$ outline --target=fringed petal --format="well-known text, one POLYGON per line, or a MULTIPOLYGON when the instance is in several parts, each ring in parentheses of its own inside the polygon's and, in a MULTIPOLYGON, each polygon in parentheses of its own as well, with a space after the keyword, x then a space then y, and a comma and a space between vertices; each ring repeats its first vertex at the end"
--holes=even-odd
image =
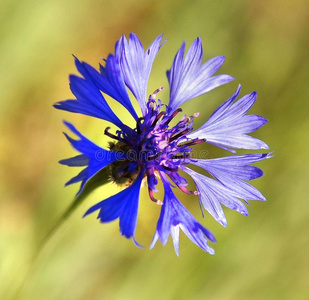
POLYGON ((227 222, 224 213, 222 209, 221 204, 231 209, 235 210, 247 217, 248 213, 246 206, 237 198, 239 195, 215 180, 203 175, 196 172, 188 168, 189 167, 181 166, 182 170, 190 175, 194 181, 197 187, 199 194, 199 199, 203 206, 221 225, 226 226, 227 222))
POLYGON ((137 35, 131 33, 128 41, 125 36, 122 36, 117 47, 119 47, 119 52, 122 72, 124 77, 124 81, 131 91, 137 100, 141 108, 143 116, 145 115, 147 110, 146 104, 147 88, 149 77, 153 62, 158 52, 162 45, 160 45, 162 39, 162 35, 158 36, 145 52, 142 44, 137 35))
POLYGON ((208 240, 216 242, 215 238, 212 233, 201 225, 187 210, 178 200, 175 196, 171 188, 170 184, 167 180, 164 174, 160 174, 162 179, 165 191, 165 195, 164 198, 160 216, 157 225, 156 233, 155 234, 151 247, 152 249, 159 238, 164 246, 166 244, 169 236, 171 233, 176 254, 179 255, 179 228, 188 236, 191 241, 197 245, 202 249, 210 254, 214 254, 214 250, 208 245, 208 240))
POLYGON ((268 145, 262 141, 256 138, 246 135, 258 129, 266 123, 268 119, 255 115, 245 115, 255 102, 257 96, 256 92, 246 95, 234 103, 240 92, 240 84, 235 93, 230 98, 217 108, 215 112, 211 116, 206 123, 199 128, 188 135, 189 138, 193 139, 197 138, 202 139, 206 139, 207 142, 232 152, 236 151, 232 149, 249 149, 254 150, 265 149, 269 149, 268 145))
POLYGON ((219 56, 211 59, 202 65, 201 64, 203 55, 203 51, 201 39, 197 38, 192 44, 188 51, 188 52, 184 60, 185 43, 183 43, 176 55, 171 68, 167 73, 168 80, 170 85, 170 101, 168 107, 168 112, 172 113, 181 105, 185 102, 191 99, 206 93, 215 88, 233 80, 234 78, 228 75, 220 75, 212 77, 220 68, 224 61, 224 56, 219 56))
POLYGON ((112 163, 117 160, 125 159, 125 154, 106 150, 98 146, 82 135, 71 123, 65 122, 65 125, 75 134, 80 138, 77 140, 73 139, 65 133, 66 137, 73 147, 78 151, 82 153, 82 155, 73 158, 67 159, 60 161, 61 164, 65 164, 70 166, 88 166, 83 170, 76 176, 66 183, 66 185, 72 184, 81 181, 81 185, 79 190, 77 196, 81 193, 87 181, 91 178, 97 173, 108 165, 112 163), (85 165, 86 161, 88 161, 87 165, 85 165))

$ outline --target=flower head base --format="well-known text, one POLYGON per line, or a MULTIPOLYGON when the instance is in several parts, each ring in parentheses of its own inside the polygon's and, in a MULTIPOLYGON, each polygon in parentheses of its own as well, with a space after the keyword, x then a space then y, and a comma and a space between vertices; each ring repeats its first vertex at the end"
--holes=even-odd
POLYGON ((253 154, 229 156, 215 159, 196 159, 191 156, 194 145, 210 143, 233 152, 237 149, 269 149, 264 142, 247 135, 265 124, 267 120, 258 116, 246 114, 256 99, 256 93, 249 94, 235 102, 240 92, 240 85, 234 95, 220 106, 203 126, 193 131, 193 121, 200 113, 182 117, 174 126, 169 125, 183 111, 179 106, 185 102, 232 80, 231 75, 215 75, 225 59, 221 56, 216 57, 201 65, 202 51, 201 39, 195 39, 184 59, 185 44, 183 44, 176 55, 171 68, 167 73, 170 86, 170 100, 168 105, 163 104, 156 96, 163 88, 157 89, 145 102, 145 96, 151 68, 156 55, 161 47, 162 36, 158 37, 145 52, 137 35, 131 34, 128 42, 124 36, 116 43, 115 54, 108 57, 105 66, 100 68, 100 73, 86 63, 76 60, 77 68, 84 78, 70 76, 71 89, 77 100, 63 101, 55 104, 56 108, 100 118, 109 121, 120 128, 116 133, 111 133, 108 126, 103 133, 111 138, 108 150, 103 149, 87 139, 70 124, 65 123, 80 140, 75 140, 66 135, 73 147, 82 154, 78 156, 60 161, 64 165, 86 167, 66 184, 82 181, 78 195, 82 192, 86 183, 100 171, 105 169, 111 181, 126 188, 122 192, 100 202, 88 210, 85 215, 99 210, 98 217, 102 223, 119 219, 121 234, 128 238, 132 238, 137 245, 135 238, 140 190, 143 179, 147 181, 150 199, 162 206, 152 247, 158 239, 165 245, 171 233, 176 253, 179 254, 179 228, 183 231, 191 240, 203 250, 213 254, 214 250, 208 244, 208 240, 215 242, 214 236, 195 219, 177 199, 172 190, 173 185, 177 187, 183 192, 198 197, 201 205, 224 227, 227 223, 221 204, 248 216, 247 208, 241 200, 265 200, 264 196, 245 181, 263 176, 262 170, 249 165, 270 157, 270 154, 253 154), (104 94, 111 96, 125 107, 136 121, 135 129, 127 127, 110 108, 104 98, 104 94), (138 116, 131 103, 127 91, 128 87, 140 105, 142 115, 138 116), (154 196, 159 179, 162 180, 165 193, 163 202, 154 196), (188 189, 188 182, 178 171, 186 172, 195 181, 196 189, 192 191, 188 189), (190 169, 190 163, 207 170, 214 178, 207 177, 190 169))

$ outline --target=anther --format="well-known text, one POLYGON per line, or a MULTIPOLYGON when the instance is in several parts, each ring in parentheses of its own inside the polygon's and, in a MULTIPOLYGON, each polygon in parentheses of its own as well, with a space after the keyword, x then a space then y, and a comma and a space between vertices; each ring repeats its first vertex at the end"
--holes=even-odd
POLYGON ((170 158, 173 159, 184 159, 189 158, 192 156, 190 155, 192 154, 188 153, 184 155, 174 155, 170 158))
POLYGON ((192 130, 187 129, 185 130, 184 130, 175 135, 171 137, 169 141, 171 142, 184 135, 190 132, 192 130))
POLYGON ((174 119, 179 112, 182 112, 182 110, 183 109, 179 108, 177 109, 172 113, 170 117, 164 124, 167 125, 173 120, 171 119, 174 119))
POLYGON ((183 192, 187 194, 191 194, 198 195, 198 192, 196 191, 191 191, 186 188, 182 186, 178 186, 179 189, 183 192))
POLYGON ((151 127, 155 126, 159 119, 164 115, 165 115, 165 113, 167 112, 163 111, 159 113, 153 122, 151 126, 153 126, 151 127))
POLYGON ((204 139, 198 139, 193 141, 185 142, 179 144, 178 147, 187 146, 191 146, 199 144, 206 142, 206 141, 205 137, 204 139))
POLYGON ((166 166, 162 165, 163 168, 169 171, 176 172, 180 169, 178 167, 174 168, 173 168, 166 166))
POLYGON ((146 159, 148 161, 154 160, 160 156, 162 152, 159 152, 153 156, 147 156, 146 159))
POLYGON ((156 95, 161 91, 165 88, 164 87, 160 87, 154 91, 152 95, 150 95, 149 100, 155 100, 156 99, 156 95))
POLYGON ((180 125, 181 125, 191 122, 193 119, 194 118, 198 117, 200 114, 198 111, 197 113, 195 113, 191 116, 185 118, 181 121, 177 124, 180 125))
POLYGON ((160 200, 158 200, 154 198, 153 194, 153 190, 149 188, 148 187, 149 194, 151 201, 155 202, 157 205, 161 205, 164 203, 160 200))

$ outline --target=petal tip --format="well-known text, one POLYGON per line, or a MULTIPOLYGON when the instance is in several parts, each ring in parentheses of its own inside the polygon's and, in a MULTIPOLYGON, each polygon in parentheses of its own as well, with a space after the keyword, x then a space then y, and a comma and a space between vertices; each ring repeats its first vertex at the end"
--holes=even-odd
POLYGON ((248 216, 249 215, 248 211, 242 210, 241 209, 240 213, 245 216, 248 216))

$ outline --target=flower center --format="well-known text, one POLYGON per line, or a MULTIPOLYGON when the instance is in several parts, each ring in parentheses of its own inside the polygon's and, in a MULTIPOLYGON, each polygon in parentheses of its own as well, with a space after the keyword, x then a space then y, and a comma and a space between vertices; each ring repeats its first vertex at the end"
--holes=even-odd
POLYGON ((166 173, 175 184, 185 193, 196 193, 186 189, 187 182, 183 177, 178 174, 180 164, 188 164, 190 161, 192 146, 205 142, 205 139, 190 139, 185 136, 193 130, 193 119, 199 116, 199 112, 189 117, 184 116, 175 126, 169 127, 170 123, 182 109, 177 109, 173 113, 169 114, 162 110, 163 105, 160 100, 155 100, 157 93, 164 88, 159 88, 150 96, 147 105, 147 112, 145 116, 138 119, 135 130, 123 131, 117 131, 117 136, 108 132, 109 128, 106 128, 105 134, 118 141, 117 143, 110 142, 110 150, 119 152, 123 152, 127 154, 127 159, 115 162, 110 165, 110 177, 116 183, 122 185, 130 185, 141 171, 145 172, 147 180, 150 198, 159 204, 163 203, 155 199, 153 195, 153 191, 157 192, 156 186, 158 182, 157 175, 161 172, 166 173))

